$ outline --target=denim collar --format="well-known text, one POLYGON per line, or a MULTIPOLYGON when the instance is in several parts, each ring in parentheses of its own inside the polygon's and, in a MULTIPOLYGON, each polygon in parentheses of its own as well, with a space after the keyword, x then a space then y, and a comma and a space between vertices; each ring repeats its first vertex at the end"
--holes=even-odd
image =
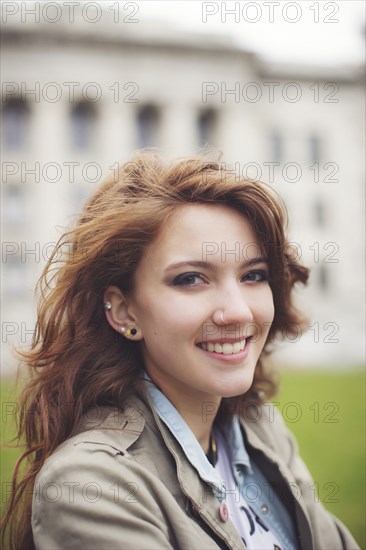
MULTIPOLYGON (((224 485, 222 480, 218 473, 208 460, 201 446, 197 440, 191 429, 171 402, 156 386, 146 372, 144 373, 145 385, 150 400, 159 417, 169 429, 180 445, 184 454, 192 465, 197 471, 202 480, 210 484, 218 498, 223 497, 225 493, 224 485)), ((252 473, 249 457, 245 447, 238 418, 236 414, 232 419, 230 424, 221 433, 227 445, 230 459, 233 469, 234 477, 239 484, 238 473, 240 469, 244 475, 247 472, 252 473)))

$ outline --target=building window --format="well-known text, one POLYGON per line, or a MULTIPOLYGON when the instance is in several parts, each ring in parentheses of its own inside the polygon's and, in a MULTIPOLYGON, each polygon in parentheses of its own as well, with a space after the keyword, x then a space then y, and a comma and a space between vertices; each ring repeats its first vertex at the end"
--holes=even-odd
POLYGON ((210 108, 209 109, 205 109, 200 112, 197 119, 198 137, 198 142, 199 146, 216 146, 218 115, 217 117, 217 113, 214 109, 210 108))
POLYGON ((314 216, 314 220, 316 224, 320 227, 324 227, 326 224, 326 214, 325 205, 323 201, 319 199, 317 199, 314 204, 314 210, 313 208, 314 216))
MULTIPOLYGON (((6 296, 7 300, 11 299, 12 301, 24 299, 26 288, 25 282, 26 270, 26 262, 21 262, 21 253, 13 254, 11 246, 9 249, 5 249, 5 255, 3 252, 3 278, 2 293, 4 297, 6 296)), ((19 246, 19 243, 9 243, 13 245, 19 246)))
POLYGON ((139 108, 137 115, 137 144, 138 148, 150 147, 158 145, 158 134, 160 122, 160 113, 158 108, 153 105, 146 105, 139 108))
POLYGON ((321 291, 326 292, 329 290, 329 273, 327 267, 324 263, 323 263, 319 265, 318 270, 318 281, 319 287, 321 291))
POLYGON ((14 184, 3 185, 2 191, 4 208, 3 213, 3 222, 9 226, 19 226, 27 222, 26 211, 26 199, 25 186, 14 184))
POLYGON ((271 145, 271 154, 272 162, 277 162, 281 163, 283 158, 283 139, 280 133, 276 130, 274 130, 271 135, 270 137, 271 145))
POLYGON ((28 125, 29 109, 28 104, 19 98, 10 98, 3 104, 2 111, 2 141, 4 149, 13 150, 24 148, 26 142, 28 125))
POLYGON ((81 151, 90 149, 93 143, 95 134, 96 114, 96 110, 94 105, 88 102, 81 102, 72 107, 71 114, 71 144, 74 149, 81 151))
POLYGON ((321 154, 321 144, 320 139, 319 137, 315 135, 311 135, 309 139, 310 157, 311 164, 312 163, 316 163, 320 162, 321 154))

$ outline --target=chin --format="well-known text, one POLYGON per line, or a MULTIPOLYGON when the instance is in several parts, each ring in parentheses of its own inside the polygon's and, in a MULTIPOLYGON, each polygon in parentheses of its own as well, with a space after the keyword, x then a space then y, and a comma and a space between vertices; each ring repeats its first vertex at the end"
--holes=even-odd
POLYGON ((224 398, 236 397, 244 394, 249 390, 252 385, 253 381, 253 377, 249 378, 251 379, 238 381, 225 385, 221 386, 218 393, 219 397, 224 398))

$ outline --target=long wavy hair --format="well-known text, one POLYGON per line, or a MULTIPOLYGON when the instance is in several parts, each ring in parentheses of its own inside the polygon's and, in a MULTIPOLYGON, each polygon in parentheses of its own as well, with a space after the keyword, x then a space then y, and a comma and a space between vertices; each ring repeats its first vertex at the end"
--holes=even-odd
POLYGON ((123 338, 111 328, 106 320, 103 305, 103 295, 108 285, 116 285, 126 294, 133 289, 135 271, 146 248, 156 236, 164 223, 183 204, 221 204, 230 206, 248 219, 269 262, 270 282, 274 300, 275 316, 262 353, 257 365, 251 389, 243 396, 223 399, 221 411, 236 411, 242 404, 265 401, 274 395, 277 385, 262 363, 262 355, 269 352, 274 338, 297 332, 305 323, 292 303, 291 292, 296 282, 306 283, 309 271, 299 264, 286 239, 287 212, 277 194, 266 184, 238 177, 220 164, 202 157, 186 158, 172 164, 163 162, 156 153, 140 152, 128 162, 120 166, 119 171, 100 186, 86 204, 77 223, 59 239, 38 283, 40 294, 37 322, 30 350, 20 352, 22 361, 30 367, 31 378, 21 394, 18 439, 25 442, 25 451, 17 463, 13 477, 12 488, 2 526, 2 537, 7 539, 11 548, 34 548, 31 526, 31 496, 36 476, 45 461, 65 439, 69 438, 88 408, 105 405, 123 408, 128 396, 141 389, 142 357, 138 343, 123 338))

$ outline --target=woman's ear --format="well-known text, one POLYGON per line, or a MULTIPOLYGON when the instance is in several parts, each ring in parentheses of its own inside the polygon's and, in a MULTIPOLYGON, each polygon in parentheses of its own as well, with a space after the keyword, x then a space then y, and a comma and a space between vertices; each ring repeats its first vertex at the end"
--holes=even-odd
POLYGON ((106 290, 104 296, 104 307, 107 320, 112 328, 126 337, 135 340, 141 340, 143 337, 141 329, 138 326, 137 320, 130 314, 128 306, 129 305, 127 296, 116 286, 109 286, 106 290))

